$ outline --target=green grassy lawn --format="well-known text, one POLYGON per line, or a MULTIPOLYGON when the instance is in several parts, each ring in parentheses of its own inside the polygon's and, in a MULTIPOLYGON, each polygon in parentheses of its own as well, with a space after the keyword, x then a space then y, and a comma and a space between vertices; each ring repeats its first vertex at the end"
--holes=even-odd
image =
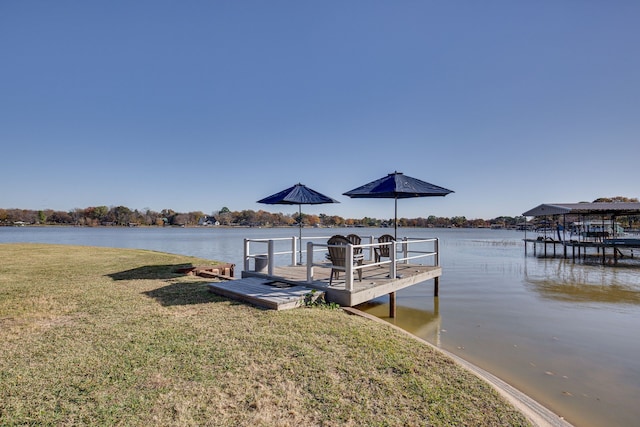
POLYGON ((216 262, 150 251, 38 244, 0 244, 0 425, 147 425, 180 426, 201 425, 226 426, 374 425, 493 426, 528 425, 526 419, 486 384, 434 350, 386 326, 335 309, 303 308, 279 312, 260 309, 207 293, 206 280, 175 273, 177 267, 191 265, 208 265, 216 262))

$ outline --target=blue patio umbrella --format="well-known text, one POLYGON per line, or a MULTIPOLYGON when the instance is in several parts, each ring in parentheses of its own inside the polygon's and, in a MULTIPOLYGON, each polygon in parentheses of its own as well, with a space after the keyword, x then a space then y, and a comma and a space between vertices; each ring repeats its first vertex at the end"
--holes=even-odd
POLYGON ((339 203, 339 201, 318 192, 300 183, 295 185, 282 191, 262 199, 257 203, 270 204, 299 205, 299 238, 300 246, 299 250, 300 258, 300 263, 302 263, 302 219, 301 204, 307 204, 312 205, 316 204, 339 203))
POLYGON ((452 191, 418 179, 407 176, 397 171, 386 176, 344 193, 343 194, 352 198, 393 198, 395 202, 394 236, 397 240, 397 200, 406 198, 444 196, 454 192, 452 191))

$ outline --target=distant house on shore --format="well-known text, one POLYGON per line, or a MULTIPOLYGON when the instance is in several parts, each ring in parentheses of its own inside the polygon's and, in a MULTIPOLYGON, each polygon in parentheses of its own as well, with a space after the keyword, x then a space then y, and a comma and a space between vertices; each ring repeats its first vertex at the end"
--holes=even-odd
POLYGON ((200 218, 198 222, 199 227, 200 226, 218 226, 221 224, 220 223, 215 217, 211 216, 205 216, 201 218, 200 218))

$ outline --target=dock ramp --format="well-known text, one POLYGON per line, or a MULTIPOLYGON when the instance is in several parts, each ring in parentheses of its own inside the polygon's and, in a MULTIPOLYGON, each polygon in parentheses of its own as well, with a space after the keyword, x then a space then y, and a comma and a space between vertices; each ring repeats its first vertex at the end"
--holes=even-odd
MULTIPOLYGON (((281 310, 296 308, 305 305, 305 299, 312 293, 312 289, 301 285, 294 285, 270 279, 251 277, 241 279, 214 283, 208 285, 210 292, 236 300, 247 302, 254 305, 270 309, 281 310)), ((324 293, 315 291, 312 296, 316 297, 320 296, 324 293)))

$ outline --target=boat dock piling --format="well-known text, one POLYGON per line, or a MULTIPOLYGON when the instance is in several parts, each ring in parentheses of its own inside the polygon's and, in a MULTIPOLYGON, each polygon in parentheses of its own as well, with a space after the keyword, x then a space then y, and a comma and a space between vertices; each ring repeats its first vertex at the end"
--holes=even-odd
POLYGON ((594 248, 596 252, 595 256, 601 259, 602 264, 607 264, 609 259, 613 264, 617 264, 619 259, 627 257, 634 260, 634 249, 640 249, 640 239, 607 239, 602 242, 586 241, 562 241, 542 238, 532 239, 525 238, 525 256, 527 253, 527 243, 533 244, 533 254, 537 256, 537 248, 539 244, 542 248, 542 256, 547 257, 552 250, 552 257, 557 257, 557 247, 559 246, 563 252, 563 258, 569 259, 568 250, 571 247, 571 258, 574 262, 581 259, 586 260, 589 255, 588 250, 594 248), (623 251, 624 249, 630 250, 627 256, 623 251), (548 249, 549 245, 553 249, 549 249, 548 249))

